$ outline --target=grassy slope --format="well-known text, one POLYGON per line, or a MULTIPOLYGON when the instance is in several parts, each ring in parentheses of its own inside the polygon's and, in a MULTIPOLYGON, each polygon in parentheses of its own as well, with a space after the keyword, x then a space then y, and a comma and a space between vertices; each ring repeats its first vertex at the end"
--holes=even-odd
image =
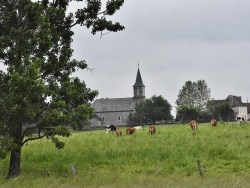
MULTIPOLYGON (((189 125, 163 126, 157 126, 157 133, 149 136, 146 125, 143 130, 135 132, 134 135, 118 137, 113 134, 106 134, 105 130, 75 133, 69 138, 62 138, 66 143, 65 149, 61 150, 55 149, 53 145, 45 139, 30 143, 22 149, 22 175, 14 179, 6 181, 4 178, 6 175, 8 167, 8 159, 0 160, 0 187, 112 187, 250 187, 250 128, 249 124, 240 126, 236 124, 221 124, 217 127, 213 127, 206 124, 201 124, 196 132, 192 132, 189 125), (204 170, 204 176, 201 178, 197 169, 197 159, 201 160, 201 164, 204 170), (73 176, 72 167, 77 172, 73 176)), ((122 133, 125 134, 125 128, 122 133)))

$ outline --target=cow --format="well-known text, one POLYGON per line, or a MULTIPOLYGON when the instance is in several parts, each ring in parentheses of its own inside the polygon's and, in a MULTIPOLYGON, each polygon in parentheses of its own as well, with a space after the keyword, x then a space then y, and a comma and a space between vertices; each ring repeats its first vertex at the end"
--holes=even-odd
POLYGON ((116 130, 116 126, 114 125, 107 125, 105 126, 107 135, 109 131, 115 132, 116 130))
POLYGON ((117 128, 115 132, 116 132, 117 137, 122 135, 122 132, 120 128, 117 128))
POLYGON ((151 135, 155 133, 156 133, 156 129, 154 125, 150 125, 149 128, 149 134, 151 134, 151 135))
POLYGON ((197 120, 191 120, 190 122, 190 126, 193 131, 197 130, 198 129, 198 125, 196 121, 197 120))
POLYGON ((128 135, 132 134, 137 130, 134 128, 127 128, 126 131, 126 135, 128 135))
POLYGON ((236 119, 238 124, 245 123, 247 122, 245 120, 244 117, 241 116, 237 116, 236 119))
POLYGON ((142 129, 142 126, 136 126, 134 127, 137 131, 138 130, 142 129))
POLYGON ((213 126, 217 126, 217 121, 214 119, 213 118, 210 122, 211 125, 213 126))

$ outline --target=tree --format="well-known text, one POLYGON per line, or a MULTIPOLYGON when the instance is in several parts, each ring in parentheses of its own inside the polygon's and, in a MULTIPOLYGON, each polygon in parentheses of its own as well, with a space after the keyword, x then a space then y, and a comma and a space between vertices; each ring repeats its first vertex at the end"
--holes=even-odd
POLYGON ((155 95, 149 99, 144 100, 144 101, 137 104, 135 108, 135 112, 134 114, 130 114, 129 119, 129 123, 154 123, 158 121, 165 120, 172 120, 173 118, 171 114, 171 110, 172 108, 168 101, 161 96, 155 96, 155 95))
POLYGON ((206 106, 207 102, 210 98, 210 90, 207 85, 207 83, 203 80, 199 80, 196 82, 186 81, 184 85, 181 90, 180 90, 176 101, 177 109, 177 110, 182 107, 185 106, 191 108, 196 108, 199 110, 197 111, 202 111, 206 110, 206 106))
POLYGON ((181 121, 183 123, 188 122, 192 120, 197 120, 199 123, 204 122, 208 122, 212 117, 208 112, 207 110, 203 111, 200 111, 196 108, 195 107, 181 106, 182 107, 178 108, 176 117, 176 121, 181 121))
POLYGON ((192 120, 197 120, 199 117, 199 112, 197 108, 190 106, 181 106, 181 107, 177 109, 176 120, 176 121, 180 121, 184 123, 184 122, 192 120))
POLYGON ((231 118, 234 118, 234 111, 230 105, 229 103, 225 102, 226 103, 221 103, 211 107, 209 109, 210 112, 214 118, 223 119, 227 120, 231 118))
MULTIPOLYGON (((72 52, 71 45, 73 33, 72 28, 77 25, 84 26, 91 29, 92 35, 102 31, 113 32, 124 30, 124 27, 118 23, 114 23, 106 19, 107 16, 112 16, 123 4, 124 0, 108 0, 106 3, 106 10, 102 10, 101 0, 86 0, 84 7, 80 8, 74 13, 66 13, 68 6, 73 1, 65 0, 41 0, 37 1, 31 0, 0 0, 0 63, 2 63, 7 67, 7 71, 0 71, 0 155, 3 159, 10 152, 10 162, 7 178, 18 176, 20 172, 21 149, 24 144, 30 141, 40 139, 46 137, 55 143, 56 148, 63 148, 64 143, 60 142, 58 136, 70 136, 67 126, 75 127, 83 121, 88 119, 94 110, 90 106, 90 102, 94 100, 98 93, 86 87, 85 83, 78 78, 70 76, 78 69, 88 69, 87 65, 85 61, 72 59, 72 52)), ((79 3, 82 0, 74 0, 79 3)))

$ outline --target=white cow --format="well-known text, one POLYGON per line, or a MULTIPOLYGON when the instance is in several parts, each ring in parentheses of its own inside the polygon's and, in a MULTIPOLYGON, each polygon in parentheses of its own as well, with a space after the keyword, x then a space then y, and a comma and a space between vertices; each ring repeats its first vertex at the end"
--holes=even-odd
POLYGON ((245 118, 241 116, 237 116, 236 119, 238 124, 245 123, 246 123, 245 118))
POLYGON ((142 126, 136 126, 134 127, 137 131, 138 130, 142 129, 142 126))

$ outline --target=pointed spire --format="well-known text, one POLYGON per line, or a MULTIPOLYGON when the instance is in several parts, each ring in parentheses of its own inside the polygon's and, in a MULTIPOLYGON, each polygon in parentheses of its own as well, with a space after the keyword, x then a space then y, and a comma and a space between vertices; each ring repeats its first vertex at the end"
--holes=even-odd
POLYGON ((143 83, 140 72, 139 67, 139 62, 138 64, 138 68, 136 80, 135 85, 134 83, 133 87, 145 87, 145 85, 143 83))

